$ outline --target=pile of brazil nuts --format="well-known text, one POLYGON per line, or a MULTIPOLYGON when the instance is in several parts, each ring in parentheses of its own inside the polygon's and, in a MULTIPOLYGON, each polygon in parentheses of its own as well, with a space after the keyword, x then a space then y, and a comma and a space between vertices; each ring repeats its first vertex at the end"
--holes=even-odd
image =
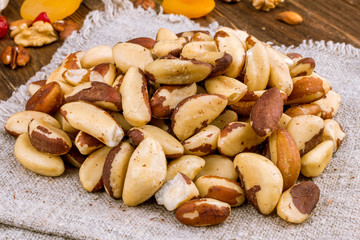
POLYGON ((176 34, 167 29, 159 29, 155 39, 141 37, 118 43, 114 46, 96 46, 85 52, 81 51, 69 54, 55 71, 45 80, 34 82, 29 85, 30 98, 26 105, 26 110, 10 116, 5 125, 7 132, 17 138, 14 149, 16 158, 26 168, 36 173, 47 176, 59 176, 65 171, 64 162, 79 168, 79 178, 84 190, 95 193, 103 188, 113 199, 122 199, 127 206, 136 206, 154 196, 158 204, 175 213, 177 219, 182 223, 194 226, 205 226, 219 224, 227 219, 233 207, 241 206, 246 198, 260 214, 268 215, 276 209, 278 215, 286 221, 299 224, 308 218, 318 202, 320 190, 312 181, 297 182, 300 173, 307 178, 314 178, 322 173, 346 135, 338 122, 333 119, 340 106, 340 97, 325 78, 314 72, 315 64, 314 60, 296 53, 284 54, 243 31, 222 27, 212 36, 207 31, 190 31, 176 34))

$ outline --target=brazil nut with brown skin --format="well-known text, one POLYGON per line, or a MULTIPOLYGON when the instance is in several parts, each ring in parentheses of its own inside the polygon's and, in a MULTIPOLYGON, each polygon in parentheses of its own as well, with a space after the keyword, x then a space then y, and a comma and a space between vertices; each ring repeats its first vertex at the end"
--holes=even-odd
POLYGON ((244 203, 245 199, 245 194, 244 190, 240 186, 240 184, 232 180, 226 178, 215 176, 208 175, 204 176, 198 178, 195 183, 196 187, 199 189, 200 197, 212 198, 228 203, 232 207, 239 206, 244 203))
POLYGON ((79 131, 76 136, 74 142, 75 145, 81 154, 86 155, 88 155, 95 151, 95 150, 100 148, 104 146, 104 144, 97 139, 88 134, 83 131, 79 131))
POLYGON ((241 152, 248 151, 252 150, 266 139, 266 137, 262 137, 255 133, 250 123, 246 122, 231 122, 222 130, 218 139, 218 149, 221 154, 232 157, 241 152))
POLYGON ((38 151, 57 156, 62 155, 68 152, 72 148, 72 143, 68 135, 62 130, 53 126, 49 123, 44 120, 40 119, 34 119, 29 123, 28 130, 29 138, 31 143, 38 151))
POLYGON ((79 85, 73 88, 69 94, 65 95, 65 102, 84 101, 92 103, 98 106, 108 110, 114 111, 118 111, 122 110, 122 102, 120 94, 116 89, 105 83, 101 82, 87 82, 79 85))
POLYGON ((116 75, 116 69, 113 63, 102 63, 97 65, 91 70, 91 71, 89 75, 89 81, 93 82, 95 81, 99 82, 103 82, 111 86, 113 83, 115 79, 116 75))
POLYGON ((211 64, 194 60, 183 60, 175 58, 159 58, 145 66, 144 71, 147 77, 154 82, 162 84, 178 85, 189 84, 201 81, 208 77, 212 70, 211 64))
POLYGON ((283 110, 283 103, 280 91, 276 88, 271 88, 261 95, 252 108, 250 115, 250 123, 252 127, 256 134, 263 137, 268 136, 274 131, 278 128, 278 126, 283 110))
POLYGON ((293 138, 289 132, 283 127, 280 127, 270 135, 268 139, 268 142, 270 154, 270 160, 277 166, 281 173, 283 177, 284 185, 283 189, 284 191, 293 186, 298 178, 300 172, 301 164, 300 156, 298 148, 293 138))
POLYGON ((293 78, 293 90, 289 96, 286 103, 287 105, 296 104, 309 103, 318 100, 327 94, 330 89, 330 85, 328 81, 324 78, 314 72, 308 76, 302 76, 293 78))
POLYGON ((229 109, 225 109, 215 120, 210 123, 210 124, 215 126, 219 128, 221 130, 227 125, 232 122, 234 122, 238 121, 238 116, 236 112, 229 109))
POLYGON ((80 182, 84 189, 89 192, 95 192, 100 190, 103 186, 102 176, 103 172, 103 168, 105 161, 106 157, 110 151, 112 147, 105 146, 90 154, 85 160, 81 166, 79 170, 79 174, 80 182))
POLYGON ((114 119, 112 116, 102 109, 93 105, 89 103, 79 101, 77 102, 73 102, 67 103, 62 106, 60 110, 61 113, 68 122, 75 128, 83 131, 96 138, 103 143, 108 146, 113 147, 119 144, 123 137, 124 137, 124 133, 122 129, 114 119))
POLYGON ((152 113, 152 116, 161 119, 166 118, 170 118, 173 111, 180 102, 184 99, 191 96, 196 94, 197 87, 195 83, 191 84, 185 85, 164 85, 157 89, 150 99, 150 105, 152 113))
POLYGON ((131 156, 128 167, 124 183, 122 198, 124 202, 127 206, 137 206, 151 197, 158 191, 165 182, 167 166, 165 154, 160 144, 154 138, 145 138, 139 145, 131 156))
POLYGON ((202 128, 205 127, 213 121, 225 108, 228 102, 227 98, 222 95, 212 94, 199 94, 187 98, 182 101, 178 105, 175 109, 171 117, 171 127, 174 133, 179 140, 184 140, 191 136, 202 128))
POLYGON ((308 152, 321 142, 321 140, 324 128, 324 120, 317 116, 311 115, 301 115, 295 117, 290 120, 287 126, 286 130, 291 134, 294 139, 299 150, 301 156, 308 152))
POLYGON ((320 190, 317 185, 310 181, 306 181, 297 184, 292 187, 283 193, 281 197, 277 206, 277 214, 284 220, 288 222, 295 223, 301 223, 305 221, 305 220, 309 218, 311 213, 316 206, 318 202, 320 195, 320 190))
POLYGON ((125 73, 132 67, 139 68, 143 70, 145 66, 154 61, 150 50, 140 45, 132 43, 122 43, 120 42, 115 45, 112 50, 113 57, 116 67, 120 69, 123 73, 125 73))
POLYGON ((213 125, 210 125, 202 129, 197 133, 191 137, 183 141, 182 144, 184 146, 185 154, 192 154, 200 156, 206 155, 214 152, 217 148, 217 141, 218 137, 220 134, 220 129, 213 125))
POLYGON ((199 199, 195 199, 187 202, 181 206, 176 210, 176 216, 177 220, 184 224, 194 226, 208 226, 215 225, 219 224, 223 222, 230 216, 231 208, 229 204, 221 201, 209 198, 201 198, 199 199))
POLYGON ((176 158, 181 157, 184 153, 184 148, 182 144, 174 137, 165 131, 157 127, 150 125, 144 125, 146 126, 132 128, 128 131, 128 135, 135 145, 139 145, 143 140, 149 137, 156 139, 159 142, 163 149, 165 154, 168 158, 176 158))
POLYGON ((111 150, 106 157, 105 163, 103 168, 102 179, 106 192, 113 198, 117 199, 121 198, 123 186, 128 165, 129 161, 134 149, 129 143, 125 142, 121 142, 120 144, 112 149, 111 150))
POLYGON ((226 76, 235 78, 239 76, 244 66, 246 53, 245 44, 238 38, 234 32, 234 30, 226 27, 222 27, 214 34, 214 39, 218 48, 220 52, 225 52, 231 55, 233 60, 228 70, 224 73, 226 76))
POLYGON ((4 126, 5 130, 10 134, 15 137, 17 137, 22 134, 28 132, 28 126, 31 120, 36 119, 42 119, 49 123, 53 126, 57 128, 61 127, 58 121, 53 117, 48 114, 42 112, 36 111, 22 111, 14 114, 9 117, 6 122, 4 126))
POLYGON ((25 108, 26 110, 30 110, 43 112, 52 115, 56 113, 62 105, 64 96, 60 86, 57 82, 51 82, 39 88, 39 90, 35 92, 32 96, 27 102, 25 108))
POLYGON ((234 160, 234 166, 240 178, 241 184, 246 193, 246 198, 250 201, 254 208, 264 215, 269 215, 275 208, 280 198, 283 188, 283 179, 280 171, 270 160, 261 155, 253 153, 239 153, 234 160))
POLYGON ((122 82, 120 89, 121 99, 122 99, 123 115, 128 123, 134 126, 142 126, 148 123, 151 119, 151 111, 148 94, 147 81, 143 73, 143 72, 140 68, 130 67, 127 72, 122 82))

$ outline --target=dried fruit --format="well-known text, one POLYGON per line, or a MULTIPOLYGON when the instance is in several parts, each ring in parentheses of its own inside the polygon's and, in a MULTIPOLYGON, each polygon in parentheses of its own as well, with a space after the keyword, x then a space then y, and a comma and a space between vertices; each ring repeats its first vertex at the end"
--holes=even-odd
POLYGON ((6 36, 9 28, 7 19, 3 16, 0 16, 0 38, 2 38, 6 36))
POLYGON ((50 17, 48 17, 46 12, 41 12, 34 20, 33 22, 41 21, 51 23, 50 19, 48 18, 50 17))
POLYGON ((46 0, 25 0, 22 5, 20 11, 21 17, 25 19, 34 19, 42 12, 46 12, 51 22, 55 22, 55 21, 63 19, 75 12, 78 8, 80 6, 81 0, 50 0, 52 1, 46 0))
POLYGON ((164 0, 162 4, 165 13, 171 14, 179 14, 184 15, 189 18, 198 18, 204 16, 209 13, 214 9, 215 5, 215 1, 213 0, 199 0, 195 1, 191 0, 164 0))

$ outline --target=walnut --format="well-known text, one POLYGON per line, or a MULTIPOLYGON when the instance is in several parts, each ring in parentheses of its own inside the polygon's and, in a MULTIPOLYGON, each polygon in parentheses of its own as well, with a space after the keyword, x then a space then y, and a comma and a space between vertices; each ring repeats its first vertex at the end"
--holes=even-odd
POLYGON ((57 34, 50 23, 41 21, 38 21, 33 23, 31 27, 22 31, 15 36, 14 40, 17 45, 25 46, 43 46, 43 45, 51 43, 57 40, 58 38, 57 34))
POLYGON ((275 8, 279 3, 285 1, 283 0, 252 0, 252 4, 257 10, 268 11, 271 9, 275 8))

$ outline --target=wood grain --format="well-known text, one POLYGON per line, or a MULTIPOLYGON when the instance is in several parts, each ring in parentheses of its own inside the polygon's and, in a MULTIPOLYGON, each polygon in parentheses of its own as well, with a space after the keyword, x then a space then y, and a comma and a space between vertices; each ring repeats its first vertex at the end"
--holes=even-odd
MULTIPOLYGON (((297 45, 308 39, 350 43, 359 49, 360 45, 360 0, 287 0, 276 8, 268 12, 263 12, 255 10, 252 6, 250 0, 243 0, 237 3, 225 3, 219 0, 216 0, 216 7, 211 13, 204 17, 194 20, 204 26, 214 21, 218 21, 220 25, 242 29, 247 31, 258 38, 263 41, 270 41, 276 44, 293 45, 297 45), (291 26, 275 20, 275 15, 283 11, 294 11, 300 14, 305 19, 302 24, 295 26, 291 26)), ((45 65, 49 63, 53 54, 62 44, 61 40, 47 46, 36 48, 27 48, 31 56, 31 62, 24 67, 13 70, 1 64, 0 65, 0 100, 4 100, 10 97, 13 91, 18 87, 24 83, 45 65)), ((69 19, 81 24, 88 13, 93 10, 104 10, 103 2, 96 0, 84 0, 79 8, 69 19)), ((2 13, 11 22, 21 18, 19 11, 23 0, 11 0, 8 6, 2 13)), ((0 52, 8 45, 14 45, 13 41, 8 36, 0 40, 0 52)), ((156 0, 158 10, 162 0, 156 0)))

